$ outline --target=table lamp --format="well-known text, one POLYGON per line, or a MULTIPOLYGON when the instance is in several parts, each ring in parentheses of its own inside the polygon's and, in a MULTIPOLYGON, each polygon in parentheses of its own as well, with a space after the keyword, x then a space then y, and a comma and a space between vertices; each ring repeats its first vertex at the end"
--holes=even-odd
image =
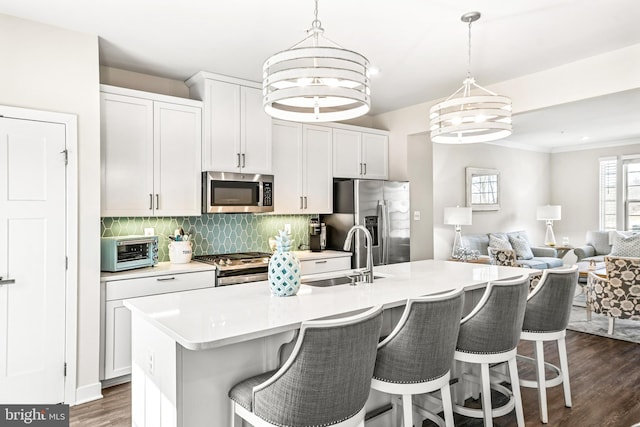
POLYGON ((547 226, 544 243, 549 246, 555 246, 556 240, 554 234, 552 225, 554 220, 561 220, 561 206, 557 205, 547 205, 545 206, 539 206, 537 209, 537 220, 545 220, 547 226))
POLYGON ((455 225, 455 234, 452 252, 452 257, 455 258, 457 250, 462 247, 461 236, 461 225, 472 225, 472 211, 471 207, 458 207, 444 207, 444 223, 447 225, 455 225))

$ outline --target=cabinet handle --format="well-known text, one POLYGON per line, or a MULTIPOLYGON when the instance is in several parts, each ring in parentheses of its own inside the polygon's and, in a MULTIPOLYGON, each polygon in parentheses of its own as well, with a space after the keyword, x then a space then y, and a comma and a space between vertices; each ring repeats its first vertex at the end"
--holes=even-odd
POLYGON ((307 196, 304 196, 304 209, 307 209, 307 196))
POLYGON ((149 210, 153 210, 153 196, 150 192, 149 197, 149 210))
POLYGON ((243 152, 242 157, 242 168, 246 167, 245 166, 245 155, 243 152))
POLYGON ((240 153, 237 153, 237 167, 240 168, 241 164, 240 157, 240 153))
POLYGON ((159 195, 157 192, 155 196, 156 202, 156 204, 155 209, 158 210, 159 208, 159 195))
POLYGON ((15 283, 15 279, 3 279, 0 275, 0 286, 5 285, 13 284, 15 283))
POLYGON ((366 163, 362 164, 364 165, 364 174, 362 175, 366 175, 367 173, 367 165, 366 163))
POLYGON ((300 209, 303 209, 303 198, 304 197, 300 196, 300 209))
POLYGON ((157 278, 157 281, 168 281, 175 280, 175 277, 169 277, 165 278, 157 278))
POLYGON ((327 263, 327 260, 323 260, 319 261, 315 261, 315 264, 322 264, 327 263))

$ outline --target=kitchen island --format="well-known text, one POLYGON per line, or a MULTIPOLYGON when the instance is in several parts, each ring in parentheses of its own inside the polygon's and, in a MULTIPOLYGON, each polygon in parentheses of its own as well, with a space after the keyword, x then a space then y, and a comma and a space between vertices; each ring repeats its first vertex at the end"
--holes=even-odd
MULTIPOLYGON (((134 426, 178 426, 189 427, 230 425, 231 407, 227 395, 229 388, 242 379, 277 367, 279 363, 278 351, 282 344, 291 341, 303 321, 351 314, 379 304, 389 310, 403 305, 407 298, 437 293, 455 289, 464 289, 469 295, 478 294, 488 281, 517 277, 537 270, 444 261, 427 260, 375 267, 375 274, 385 276, 370 283, 324 287, 302 286, 295 297, 271 297, 268 283, 260 282, 147 297, 124 301, 132 313, 132 421, 134 426)), ((383 404, 387 397, 373 393, 367 405, 368 410, 383 404)), ((376 419, 366 425, 376 426, 376 419)))

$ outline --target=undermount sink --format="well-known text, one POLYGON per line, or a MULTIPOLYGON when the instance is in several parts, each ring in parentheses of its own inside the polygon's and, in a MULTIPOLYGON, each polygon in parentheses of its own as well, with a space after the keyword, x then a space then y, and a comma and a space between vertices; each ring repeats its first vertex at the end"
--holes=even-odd
MULTIPOLYGON (((350 284, 352 280, 351 277, 343 276, 336 277, 323 279, 311 280, 303 280, 301 284, 305 285, 317 287, 328 287, 346 284, 350 284)), ((374 280, 382 278, 387 276, 383 276, 374 274, 374 280)), ((356 283, 362 283, 362 280, 357 280, 356 283)))

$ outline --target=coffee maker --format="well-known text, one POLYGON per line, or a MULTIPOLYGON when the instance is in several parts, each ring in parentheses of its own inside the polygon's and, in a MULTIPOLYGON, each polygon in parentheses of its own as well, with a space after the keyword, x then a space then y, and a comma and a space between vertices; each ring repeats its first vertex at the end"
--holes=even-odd
POLYGON ((311 219, 309 226, 309 244, 311 252, 319 252, 325 249, 326 245, 326 227, 324 223, 320 223, 318 219, 311 219))

